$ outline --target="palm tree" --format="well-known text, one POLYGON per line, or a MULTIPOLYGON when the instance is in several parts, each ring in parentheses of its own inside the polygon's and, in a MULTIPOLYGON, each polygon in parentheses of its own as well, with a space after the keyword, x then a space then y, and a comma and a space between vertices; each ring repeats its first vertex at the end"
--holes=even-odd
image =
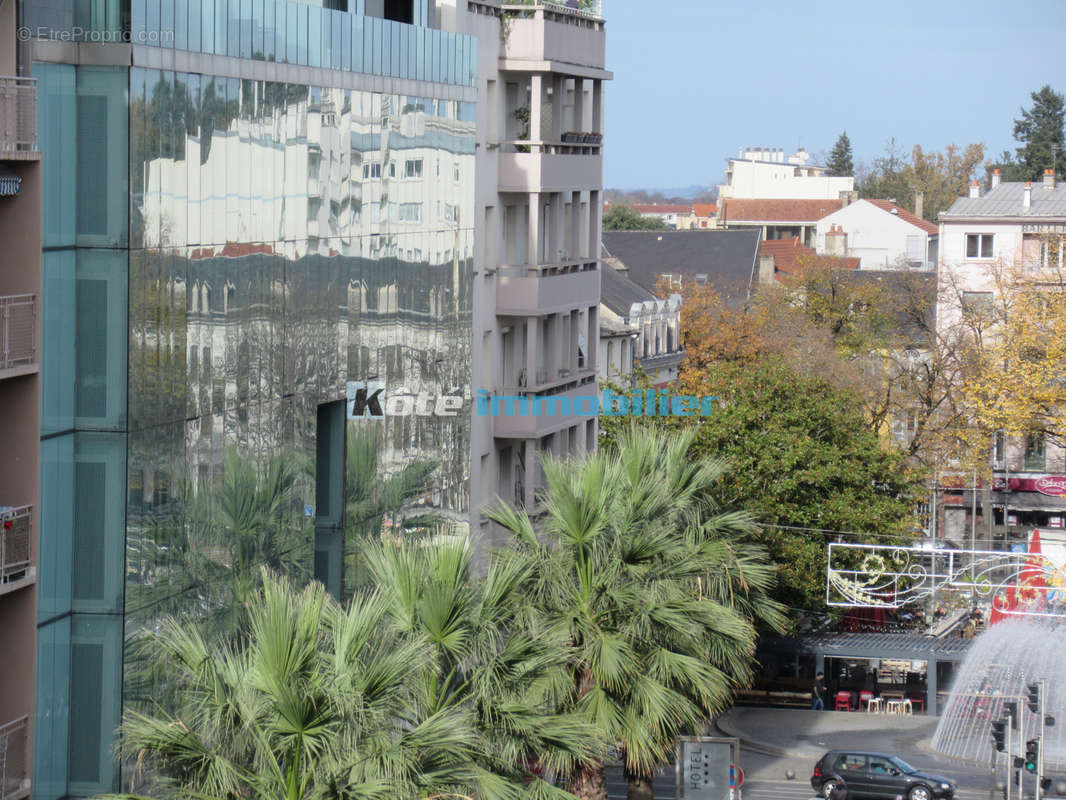
MULTIPOLYGON (((747 513, 720 511, 710 493, 724 466, 714 460, 689 461, 690 434, 673 435, 634 426, 620 435, 617 450, 589 456, 582 461, 544 461, 546 518, 538 537, 526 513, 501 506, 489 516, 515 535, 515 558, 531 565, 527 587, 533 612, 571 641, 569 706, 592 720, 623 753, 630 798, 650 798, 652 774, 669 759, 676 736, 688 729, 694 729, 729 703, 733 689, 748 678, 754 653, 756 621, 779 627, 781 610, 765 596, 774 577, 763 553, 743 542, 755 527, 747 513)), ((606 796, 602 761, 585 759, 571 775, 568 789, 583 799, 603 800, 606 796)))
POLYGON ((531 565, 515 559, 490 558, 483 575, 474 574, 474 549, 465 537, 441 536, 421 541, 375 544, 366 551, 374 581, 390 602, 389 613, 395 630, 402 636, 418 636, 427 640, 432 665, 422 700, 430 710, 457 706, 470 708, 479 737, 483 768, 507 778, 526 800, 573 800, 573 796, 553 786, 552 776, 571 773, 577 763, 601 756, 605 748, 595 726, 575 713, 559 710, 568 690, 568 645, 557 631, 550 631, 521 612, 527 602, 522 590, 531 577, 531 565))
POLYGON ((432 795, 475 792, 483 798, 511 798, 503 781, 476 765, 477 739, 469 710, 457 705, 427 709, 419 698, 431 651, 420 636, 399 636, 385 623, 390 604, 381 594, 368 593, 343 610, 317 582, 298 592, 287 580, 263 571, 262 587, 249 611, 250 631, 247 638, 208 644, 199 627, 168 618, 157 633, 146 634, 176 687, 177 707, 148 713, 128 711, 122 721, 121 751, 135 767, 130 792, 138 782, 155 796, 228 800, 245 797, 309 800, 316 798, 342 800, 414 800, 432 795))
POLYGON ((422 516, 405 519, 401 513, 414 499, 428 490, 432 477, 439 463, 431 459, 416 459, 408 463, 394 475, 382 475, 381 454, 382 436, 378 428, 349 424, 347 430, 345 498, 345 559, 346 573, 351 577, 346 583, 345 596, 366 583, 369 578, 362 552, 364 544, 380 537, 386 520, 397 528, 434 524, 435 520, 422 516))

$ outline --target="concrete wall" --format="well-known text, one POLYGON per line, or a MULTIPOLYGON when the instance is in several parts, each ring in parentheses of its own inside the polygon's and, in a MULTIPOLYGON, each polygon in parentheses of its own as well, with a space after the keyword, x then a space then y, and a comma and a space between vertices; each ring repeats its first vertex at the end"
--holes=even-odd
POLYGON ((770 163, 736 160, 729 163, 732 176, 731 183, 719 187, 719 199, 727 197, 757 199, 761 198, 778 199, 839 199, 841 191, 854 191, 854 177, 796 176, 796 170, 806 169, 785 163, 770 163))

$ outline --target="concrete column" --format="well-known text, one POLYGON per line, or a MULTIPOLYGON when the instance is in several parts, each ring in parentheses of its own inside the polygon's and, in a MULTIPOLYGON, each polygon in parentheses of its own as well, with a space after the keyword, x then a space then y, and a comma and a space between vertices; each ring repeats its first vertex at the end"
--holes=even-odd
POLYGON ((588 324, 586 332, 586 368, 595 372, 598 367, 597 363, 598 359, 599 323, 598 319, 599 313, 599 306, 593 306, 589 308, 588 317, 588 324))
POLYGON ((551 77, 552 83, 552 121, 551 136, 552 140, 557 142, 561 140, 563 131, 562 127, 563 123, 563 112, 565 100, 566 86, 566 79, 564 75, 553 73, 551 77))
POLYGON ((562 348, 562 332, 561 328, 563 320, 563 314, 556 313, 552 315, 553 323, 549 331, 550 335, 550 339, 547 344, 549 353, 551 357, 551 362, 548 366, 549 374, 549 380, 558 380, 558 370, 564 366, 562 348))
POLYGON ((570 349, 567 366, 573 376, 577 368, 578 361, 579 339, 579 334, 582 333, 581 328, 582 316, 579 310, 575 310, 570 313, 570 349))
POLYGON ((539 141, 543 138, 541 134, 543 122, 542 108, 543 104, 543 86, 542 75, 538 73, 534 73, 531 77, 530 138, 533 141, 539 141))
POLYGON ((540 193, 532 192, 529 196, 528 231, 528 240, 527 265, 534 266, 540 264, 539 255, 540 233, 541 201, 540 193))
POLYGON ((568 251, 567 242, 565 241, 566 213, 565 205, 566 195, 560 191, 553 195, 553 206, 555 210, 552 229, 553 235, 553 241, 550 259, 554 264, 561 261, 568 251))
POLYGON ((525 385, 527 389, 537 383, 537 362, 539 327, 539 317, 529 317, 526 321, 526 353, 525 362, 526 380, 525 385))
POLYGON ((536 449, 536 441, 532 439, 524 440, 525 455, 524 459, 525 463, 525 471, 524 490, 525 496, 524 501, 527 509, 532 509, 534 502, 534 494, 536 479, 539 473, 537 452, 536 449))
POLYGON ((926 713, 930 715, 935 715, 939 714, 937 692, 938 692, 937 677, 937 673, 938 661, 934 659, 927 661, 927 682, 926 713))
POLYGON ((582 252, 581 241, 581 216, 580 212, 581 196, 581 191, 574 191, 571 196, 571 231, 570 252, 571 258, 575 259, 579 258, 582 252))
POLYGON ((603 84, 602 80, 596 79, 592 81, 592 127, 591 132, 598 133, 603 133, 603 84))
POLYGON ((590 191, 589 202, 589 247, 588 256, 590 260, 597 260, 600 251, 601 231, 602 203, 600 191, 590 191))
POLYGON ((575 131, 580 132, 588 131, 588 127, 585 121, 584 82, 583 78, 574 78, 575 95, 574 104, 574 117, 575 131))

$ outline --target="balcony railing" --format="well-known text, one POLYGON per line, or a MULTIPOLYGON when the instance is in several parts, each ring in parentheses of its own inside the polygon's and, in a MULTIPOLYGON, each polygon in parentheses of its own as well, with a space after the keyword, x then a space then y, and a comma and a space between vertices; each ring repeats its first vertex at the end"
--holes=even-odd
POLYGON ((33 294, 0 296, 0 370, 30 365, 36 362, 36 334, 37 296, 33 294))
POLYGON ((23 716, 0 727, 0 800, 17 800, 30 796, 31 780, 28 767, 28 716, 23 716))
POLYGON ((15 158, 38 158, 37 125, 37 79, 9 76, 0 76, 0 157, 15 158))
POLYGON ((501 4, 502 10, 520 17, 544 14, 549 20, 566 24, 601 24, 604 20, 604 0, 537 0, 513 0, 501 4))
POLYGON ((600 155, 602 144, 602 134, 565 134, 563 141, 556 142, 524 140, 507 140, 499 143, 501 152, 510 153, 531 153, 545 155, 600 155))
POLYGON ((0 587, 24 579, 30 574, 31 564, 31 532, 32 506, 13 507, 0 505, 0 587))

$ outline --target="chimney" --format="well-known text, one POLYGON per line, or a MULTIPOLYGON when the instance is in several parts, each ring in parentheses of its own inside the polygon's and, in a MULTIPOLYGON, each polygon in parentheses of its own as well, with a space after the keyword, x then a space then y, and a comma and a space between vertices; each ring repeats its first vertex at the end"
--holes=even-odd
POLYGON ((1029 210, 1031 206, 1031 183, 1027 181, 1024 188, 1023 197, 1023 210, 1029 210))
POLYGON ((774 256, 767 254, 760 254, 758 261, 758 281, 763 284, 770 283, 774 280, 776 269, 774 256))
POLYGON ((825 255, 844 257, 846 256, 847 246, 847 233, 838 225, 832 225, 830 229, 825 235, 825 255))
POLYGON ((1055 186, 1055 173, 1053 169, 1045 169, 1043 177, 1043 188, 1046 190, 1054 190, 1055 186))
POLYGON ((974 180, 970 186, 969 195, 970 198, 975 199, 980 197, 980 189, 977 180, 974 180))
POLYGON ((915 194, 915 216, 923 219, 924 205, 924 191, 918 190, 915 194))
POLYGON ((991 180, 991 188, 993 189, 997 188, 1000 184, 1001 177, 999 168, 995 168, 993 172, 991 180))

